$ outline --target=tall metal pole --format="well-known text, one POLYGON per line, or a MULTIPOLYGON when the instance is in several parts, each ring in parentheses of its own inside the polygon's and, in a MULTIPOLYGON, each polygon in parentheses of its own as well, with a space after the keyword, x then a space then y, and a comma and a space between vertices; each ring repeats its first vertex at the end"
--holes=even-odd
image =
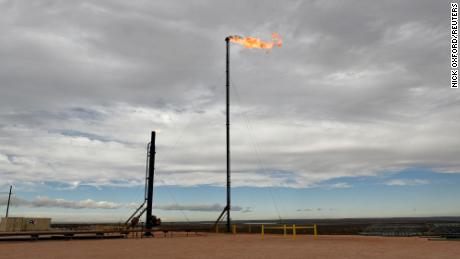
POLYGON ((9 212, 10 201, 12 189, 12 187, 10 184, 9 194, 7 204, 6 213, 6 217, 5 217, 7 220, 9 212))
POLYGON ((153 226, 152 215, 153 192, 154 171, 155 167, 154 168, 156 150, 155 149, 155 142, 156 132, 152 130, 151 135, 151 139, 149 157, 149 169, 147 193, 147 202, 146 219, 145 224, 146 226, 146 230, 145 235, 147 236, 151 236, 151 230, 153 226))
POLYGON ((230 55, 230 37, 226 37, 225 42, 226 40, 226 152, 227 154, 226 158, 227 180, 227 203, 226 207, 227 211, 227 232, 231 232, 231 217, 230 213, 231 209, 231 177, 230 172, 231 174, 230 151, 230 55))

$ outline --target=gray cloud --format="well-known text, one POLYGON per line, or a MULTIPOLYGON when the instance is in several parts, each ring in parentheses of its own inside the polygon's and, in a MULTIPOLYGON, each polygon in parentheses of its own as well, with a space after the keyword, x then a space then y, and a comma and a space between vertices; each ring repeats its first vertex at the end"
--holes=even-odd
POLYGON ((322 181, 345 176, 375 175, 415 167, 426 167, 441 172, 460 173, 457 156, 460 145, 459 130, 460 96, 448 86, 449 1, 386 1, 380 4, 361 1, 236 1, 195 1, 191 3, 176 1, 146 3, 119 1, 0 1, 0 90, 0 185, 11 183, 52 181, 98 185, 143 185, 145 146, 151 129, 158 129, 158 184, 191 186, 203 184, 220 186, 225 184, 224 115, 224 38, 229 34, 251 35, 269 38, 271 32, 276 31, 284 37, 284 46, 269 53, 232 46, 232 114, 233 182, 235 186, 277 186, 301 188, 315 186, 322 181))
MULTIPOLYGON (((221 205, 216 203, 217 204, 206 205, 208 204, 194 205, 182 205, 178 204, 160 205, 159 205, 155 207, 161 210, 171 210, 176 211, 180 210, 187 211, 191 211, 212 212, 219 212, 223 210, 224 206, 221 205)), ((236 206, 232 206, 232 211, 240 211, 244 213, 247 213, 252 211, 250 207, 242 208, 244 207, 236 206)))
MULTIPOLYGON (((16 207, 27 207, 38 208, 42 207, 51 208, 78 209, 113 209, 128 208, 132 209, 137 208, 138 204, 129 204, 106 201, 96 201, 91 199, 79 200, 54 199, 42 196, 39 196, 32 200, 28 200, 13 196, 11 199, 10 205, 16 207)), ((177 204, 160 204, 154 207, 157 209, 168 211, 180 211, 178 210, 187 211, 214 212, 218 212, 222 211, 224 207, 222 205, 215 203, 217 204, 189 204, 185 205, 177 204)), ((248 207, 242 207, 237 205, 232 207, 232 211, 238 211, 244 213, 252 212, 252 208, 248 207)), ((7 197, 0 196, 0 206, 7 206, 7 197)))
POLYGON ((300 212, 311 212, 313 213, 325 211, 333 211, 336 209, 331 208, 327 209, 323 208, 304 208, 302 209, 300 208, 295 211, 300 212))
POLYGON ((394 186, 409 186, 422 185, 429 184, 430 182, 429 180, 421 179, 392 179, 385 182, 385 185, 394 186))
POLYGON ((345 182, 340 182, 332 184, 331 184, 324 186, 324 188, 331 189, 345 189, 352 188, 352 185, 349 184, 345 182))
MULTIPOLYGON (((105 201, 95 201, 90 199, 75 201, 71 200, 59 199, 53 199, 46 197, 40 196, 31 201, 16 197, 12 197, 11 202, 11 206, 18 206, 39 208, 40 207, 50 207, 72 209, 116 209, 126 207, 132 207, 131 205, 121 204, 113 202, 105 201)), ((0 205, 5 206, 7 203, 7 197, 0 197, 0 205)))

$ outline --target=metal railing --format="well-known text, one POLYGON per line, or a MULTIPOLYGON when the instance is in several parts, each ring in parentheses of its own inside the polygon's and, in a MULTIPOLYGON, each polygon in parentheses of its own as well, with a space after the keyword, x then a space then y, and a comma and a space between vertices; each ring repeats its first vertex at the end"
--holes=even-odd
POLYGON ((265 225, 261 225, 261 238, 264 239, 265 230, 268 229, 282 229, 283 231, 283 236, 287 236, 287 232, 288 230, 292 230, 292 238, 295 239, 297 234, 297 230, 304 229, 313 229, 313 233, 314 239, 316 239, 318 235, 317 229, 317 225, 315 224, 313 225, 297 226, 294 224, 291 226, 286 225, 280 226, 270 226, 266 227, 265 225))
MULTIPOLYGON (((252 233, 252 230, 260 230, 261 238, 263 240, 267 229, 268 230, 283 230, 283 236, 287 236, 290 233, 292 233, 292 238, 295 239, 298 233, 298 230, 308 229, 312 229, 314 239, 317 239, 318 233, 318 229, 316 224, 310 225, 285 225, 287 224, 281 225, 264 225, 266 224, 254 225, 255 224, 241 225, 233 224, 231 230, 232 234, 237 234, 237 230, 240 229, 240 233, 252 233)), ((219 225, 215 225, 215 233, 219 233, 219 225)))

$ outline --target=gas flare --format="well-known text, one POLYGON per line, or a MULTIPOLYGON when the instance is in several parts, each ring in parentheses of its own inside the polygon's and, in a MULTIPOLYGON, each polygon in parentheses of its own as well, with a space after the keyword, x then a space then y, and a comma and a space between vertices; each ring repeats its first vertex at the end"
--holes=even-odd
POLYGON ((242 45, 246 48, 272 49, 274 46, 281 47, 282 45, 282 40, 280 36, 276 33, 272 33, 272 40, 271 42, 267 42, 260 40, 262 39, 251 37, 246 37, 244 38, 240 36, 230 36, 229 38, 230 42, 237 43, 242 45))

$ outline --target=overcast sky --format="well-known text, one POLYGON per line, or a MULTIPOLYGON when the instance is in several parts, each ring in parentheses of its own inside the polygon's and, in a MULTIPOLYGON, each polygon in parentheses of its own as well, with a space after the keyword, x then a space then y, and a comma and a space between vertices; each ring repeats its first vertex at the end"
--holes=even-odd
MULTIPOLYGON (((82 186, 143 190, 146 145, 152 130, 157 130, 157 186, 185 189, 192 187, 221 189, 225 182, 225 37, 229 35, 256 36, 268 41, 272 32, 280 33, 284 46, 269 51, 246 49, 238 45, 231 45, 232 103, 232 180, 235 187, 268 187, 283 190, 320 188, 331 189, 354 189, 353 179, 364 177, 378 178, 410 171, 412 176, 382 180, 381 184, 387 186, 413 186, 433 184, 434 180, 417 174, 417 168, 442 177, 460 174, 460 92, 449 87, 449 32, 450 10, 449 1, 190 1, 60 1, 0 0, 0 186, 5 192, 10 184, 16 185, 18 198, 24 192, 35 190, 26 203, 29 208, 38 201, 57 199, 56 189, 78 190, 82 186)), ((81 204, 108 202, 119 209, 139 200, 127 200, 125 205, 104 196, 76 198, 81 194, 67 198, 81 204)), ((219 210, 223 200, 211 201, 202 198, 198 203, 191 201, 163 202, 165 210, 175 202, 199 208, 203 203, 219 210)), ((245 206, 244 198, 236 209, 243 211, 256 210, 253 205, 245 206)), ((445 208, 446 214, 460 213, 458 209, 453 212, 445 208)))

